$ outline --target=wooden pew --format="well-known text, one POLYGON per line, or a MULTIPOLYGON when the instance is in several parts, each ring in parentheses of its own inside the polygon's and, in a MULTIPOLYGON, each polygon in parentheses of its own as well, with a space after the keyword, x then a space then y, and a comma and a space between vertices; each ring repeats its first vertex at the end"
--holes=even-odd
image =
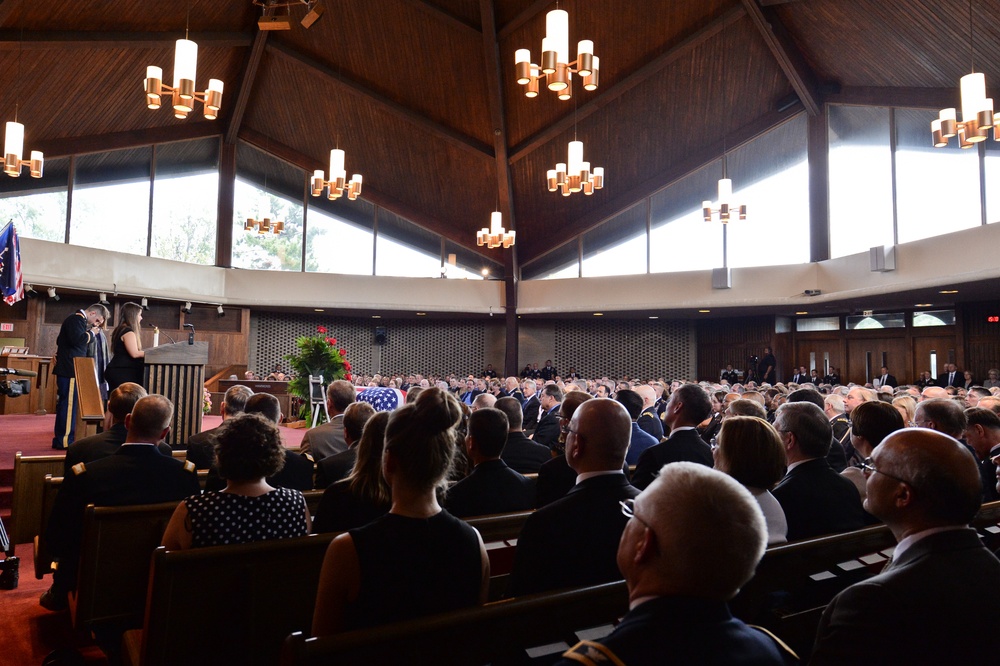
POLYGON ((597 586, 522 597, 488 604, 479 608, 462 610, 371 629, 352 631, 330 637, 308 638, 297 632, 287 638, 281 653, 281 666, 304 666, 334 664, 340 666, 400 663, 409 665, 461 666, 508 660, 517 664, 527 656, 527 651, 544 645, 549 652, 563 651, 585 636, 592 638, 608 634, 613 624, 628 610, 628 591, 623 580, 597 586), (582 632, 596 628, 596 632, 582 632))
POLYGON ((151 666, 173 664, 275 664, 282 641, 290 632, 306 630, 310 627, 321 565, 329 543, 337 534, 329 533, 246 545, 213 547, 181 551, 168 551, 161 547, 156 549, 149 578, 149 596, 142 630, 126 632, 123 642, 123 661, 127 664, 151 666))
MULTIPOLYGON (((142 626, 149 576, 150 556, 160 543, 168 521, 179 502, 169 502, 160 504, 113 507, 87 507, 84 517, 84 526, 77 589, 71 597, 71 608, 74 627, 81 630, 92 629, 103 624, 112 624, 133 628, 142 626)), ((308 491, 304 493, 310 512, 315 512, 323 491, 308 491)))
POLYGON ((12 544, 27 543, 32 542, 42 518, 44 483, 45 475, 62 476, 65 455, 25 456, 19 451, 15 453, 13 493, 11 515, 6 525, 12 544))
POLYGON ((36 579, 41 580, 47 574, 52 572, 52 559, 47 547, 45 536, 45 532, 55 499, 63 480, 61 476, 54 477, 50 474, 46 474, 43 484, 43 495, 41 515, 36 534, 33 540, 33 551, 34 573, 36 579))

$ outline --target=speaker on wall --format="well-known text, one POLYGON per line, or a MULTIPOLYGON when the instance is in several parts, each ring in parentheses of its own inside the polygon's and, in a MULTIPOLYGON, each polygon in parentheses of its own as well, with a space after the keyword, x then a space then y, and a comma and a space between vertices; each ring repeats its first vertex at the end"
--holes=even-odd
POLYGON ((376 344, 380 345, 384 345, 387 340, 387 331, 386 327, 382 326, 375 327, 375 340, 376 344))

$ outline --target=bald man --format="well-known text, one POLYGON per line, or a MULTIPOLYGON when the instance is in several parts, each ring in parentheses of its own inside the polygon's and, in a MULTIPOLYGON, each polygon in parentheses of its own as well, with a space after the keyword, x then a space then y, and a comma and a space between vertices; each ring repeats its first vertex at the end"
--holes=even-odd
POLYGON ((656 392, 652 386, 646 385, 637 385, 634 390, 642 399, 642 409, 637 421, 638 427, 653 437, 658 442, 663 438, 664 434, 663 424, 658 415, 655 407, 657 399, 656 392))
POLYGON ((752 576, 766 546, 767 533, 763 515, 752 495, 730 476, 695 463, 681 462, 668 465, 633 502, 623 502, 623 512, 630 517, 619 543, 617 561, 629 589, 630 610, 612 634, 598 643, 583 640, 566 653, 559 666, 586 664, 627 664, 631 666, 651 666, 669 663, 754 665, 785 664, 783 656, 791 657, 770 636, 732 617, 726 604, 752 576))
POLYGON ((571 587, 592 585, 621 579, 616 562, 617 546, 627 519, 621 512, 618 502, 636 497, 640 491, 629 483, 622 470, 631 435, 632 422, 624 406, 614 400, 586 400, 576 409, 568 426, 565 455, 567 463, 577 474, 575 486, 563 497, 539 509, 527 519, 520 535, 507 595, 515 596, 571 587))
POLYGON ((960 443, 945 434, 922 428, 909 428, 890 434, 872 453, 867 482, 866 510, 885 522, 898 542, 893 557, 879 575, 845 589, 828 605, 821 620, 811 664, 976 664, 989 662, 997 647, 992 629, 1000 624, 1000 562, 983 546, 977 533, 967 526, 980 508, 980 476, 974 459, 960 443))

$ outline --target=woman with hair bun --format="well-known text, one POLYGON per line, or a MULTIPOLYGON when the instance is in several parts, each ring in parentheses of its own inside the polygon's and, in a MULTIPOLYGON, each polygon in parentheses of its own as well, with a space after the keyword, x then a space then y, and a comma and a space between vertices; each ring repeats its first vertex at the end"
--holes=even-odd
POLYGON ((436 387, 423 390, 415 401, 393 412, 386 427, 382 472, 391 489, 392 505, 389 513, 369 524, 336 537, 329 546, 321 569, 312 628, 314 636, 330 635, 345 630, 369 627, 485 603, 489 580, 489 561, 479 532, 440 507, 436 491, 447 478, 455 459, 455 427, 461 417, 461 406, 452 395, 436 387))

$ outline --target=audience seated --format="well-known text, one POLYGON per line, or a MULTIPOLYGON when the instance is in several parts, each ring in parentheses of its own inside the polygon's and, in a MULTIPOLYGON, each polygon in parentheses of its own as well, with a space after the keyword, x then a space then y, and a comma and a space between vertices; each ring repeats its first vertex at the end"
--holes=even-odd
POLYGON ((538 423, 532 436, 533 441, 551 449, 555 449, 560 437, 559 407, 564 397, 562 390, 556 384, 548 384, 543 387, 539 394, 540 410, 538 423))
MULTIPOLYGON (((137 401, 148 394, 140 385, 130 382, 124 382, 112 391, 109 396, 106 417, 111 419, 111 426, 103 432, 77 440, 70 444, 66 452, 63 477, 72 476, 74 466, 80 463, 86 464, 111 455, 126 441, 127 431, 124 419, 131 411, 137 401)), ((156 443, 161 455, 172 456, 171 447, 162 440, 156 443)))
POLYGON ((642 402, 641 412, 636 421, 640 429, 647 433, 654 438, 657 443, 662 439, 664 435, 663 424, 656 411, 657 392, 655 388, 646 384, 639 384, 633 390, 640 395, 642 402))
POLYGON ((313 522, 313 530, 318 533, 346 531, 367 524, 386 514, 391 506, 391 495, 389 486, 382 474, 382 459, 386 427, 391 412, 378 412, 370 418, 364 426, 362 435, 356 448, 356 456, 353 468, 346 478, 331 485, 324 491, 313 522))
MULTIPOLYGON (((194 463, 198 469, 210 469, 215 461, 215 450, 217 427, 192 435, 185 447, 187 459, 194 463)), ((238 416, 244 412, 248 399, 254 395, 251 389, 242 385, 236 385, 229 388, 225 393, 220 409, 223 423, 228 419, 238 416)))
POLYGON ((625 664, 632 666, 672 664, 746 664, 778 666, 796 661, 795 655, 760 628, 751 628, 730 614, 727 603, 751 577, 764 552, 767 532, 760 508, 747 491, 731 478, 700 464, 681 462, 667 466, 636 499, 622 502, 622 511, 630 516, 617 549, 617 561, 628 586, 631 608, 612 634, 599 641, 583 640, 566 653, 559 666, 586 664, 625 664))
POLYGON ((368 627, 480 604, 486 601, 489 579, 489 560, 479 532, 439 507, 436 491, 447 477, 455 454, 455 427, 461 416, 460 404, 452 395, 434 387, 422 391, 416 402, 391 413, 386 429, 383 469, 394 499, 390 513, 374 522, 336 537, 330 544, 320 574, 312 629, 315 636, 327 635, 353 628, 368 627))
POLYGON ((633 478, 633 483, 640 488, 647 487, 665 464, 682 461, 696 462, 711 467, 713 463, 711 448, 700 438, 696 426, 711 415, 711 404, 709 396, 703 388, 696 384, 684 384, 677 388, 670 397, 663 419, 670 429, 670 435, 666 440, 646 450, 639 458, 633 478))
POLYGON ((983 546, 976 532, 967 526, 980 507, 980 476, 974 460, 956 440, 939 432, 916 428, 900 430, 888 436, 873 452, 868 467, 866 509, 886 523, 899 543, 881 574, 845 589, 828 605, 821 620, 811 664, 969 664, 988 663, 997 650, 991 628, 1000 625, 1000 561, 983 546))
POLYGON ((729 403, 724 413, 724 419, 734 416, 746 416, 759 418, 767 420, 767 413, 763 406, 754 400, 742 398, 738 398, 729 403))
POLYGON ((983 503, 1000 500, 1000 493, 996 487, 995 481, 997 469, 994 459, 1000 454, 1000 417, 990 410, 978 407, 974 407, 965 410, 967 424, 964 433, 965 441, 974 452, 978 462, 983 486, 983 503))
POLYGON ((731 476, 748 489, 759 504, 765 519, 768 534, 767 545, 774 545, 787 542, 787 522, 782 508, 770 491, 783 476, 786 468, 785 452, 780 436, 766 420, 756 417, 737 416, 725 419, 717 438, 717 446, 713 451, 715 468, 731 476))
POLYGON ((859 529, 870 522, 862 507, 860 496, 853 483, 833 470, 826 459, 832 437, 832 430, 828 420, 822 410, 809 401, 783 404, 776 414, 774 429, 781 435, 789 470, 772 492, 784 510, 788 526, 788 537, 790 541, 859 529))
POLYGON ((60 565, 54 573, 52 587, 41 596, 40 604, 48 610, 65 610, 68 606, 67 593, 75 587, 78 566, 84 509, 89 504, 100 506, 115 506, 156 503, 177 500, 198 493, 200 489, 194 466, 160 453, 155 445, 169 434, 174 408, 173 403, 162 395, 153 394, 139 399, 125 421, 127 432, 125 443, 113 454, 88 464, 77 465, 70 476, 65 477, 55 501, 46 534, 46 539, 51 553, 60 565))
MULTIPOLYGON (((302 491, 314 489, 314 480, 315 464, 311 457, 306 454, 287 452, 285 456, 284 465, 275 475, 267 479, 268 484, 275 487, 284 487, 302 491)), ((281 420, 280 402, 273 395, 265 393, 256 393, 247 400, 245 407, 245 414, 259 414, 276 426, 281 420)), ((213 466, 209 471, 205 490, 214 491, 223 490, 227 483, 219 474, 217 466, 213 466)))
POLYGON ((365 424, 375 413, 375 409, 368 402, 356 402, 349 405, 343 414, 343 424, 344 438, 348 448, 344 451, 318 461, 316 465, 316 488, 324 489, 333 483, 346 478, 353 468, 357 452, 357 445, 362 435, 365 424))
POLYGON ((640 427, 637 421, 642 413, 643 405, 643 400, 640 394, 633 390, 624 389, 617 392, 615 399, 624 406, 632 421, 632 429, 630 443, 625 462, 630 465, 635 465, 643 452, 659 443, 659 439, 654 437, 640 427))
POLYGON ((523 412, 520 401, 513 397, 505 397, 497 400, 495 407, 504 413, 508 420, 508 429, 506 441, 501 454, 501 458, 511 469, 522 474, 533 473, 538 473, 541 466, 552 458, 550 450, 525 436, 522 427, 523 412))
POLYGON ((468 433, 465 438, 466 451, 474 466, 471 474, 450 488, 446 496, 445 507, 453 515, 460 518, 527 510, 533 508, 535 489, 534 482, 508 467, 499 457, 507 438, 508 422, 504 412, 490 407, 474 411, 468 422, 468 433))
POLYGON ((509 597, 569 587, 591 585, 621 579, 614 556, 626 520, 618 508, 618 501, 635 497, 639 491, 629 483, 622 470, 631 432, 632 421, 623 406, 615 401, 596 399, 586 401, 575 410, 568 426, 565 458, 577 475, 576 485, 562 498, 539 509, 527 519, 519 538, 507 593, 509 597))
POLYGON ((304 496, 298 490, 270 487, 265 477, 274 477, 284 465, 286 453, 278 428, 264 416, 257 414, 245 414, 221 424, 216 433, 216 459, 220 477, 226 480, 225 490, 193 495, 180 503, 171 518, 164 535, 162 545, 172 550, 246 543, 308 535, 310 519, 304 496))
POLYGON ((565 454, 565 443, 568 425, 577 408, 584 402, 593 398, 589 394, 579 391, 572 391, 565 395, 559 411, 560 427, 561 431, 556 450, 550 453, 551 459, 542 465, 538 473, 536 488, 536 509, 563 497, 576 483, 577 474, 568 463, 565 454))
MULTIPOLYGON (((873 450, 890 434, 905 427, 902 417, 894 406, 880 401, 862 403, 852 411, 851 430, 852 448, 857 451, 862 461, 871 456, 873 450)), ((840 473, 855 484, 863 501, 866 497, 866 479, 860 466, 856 467, 852 466, 845 469, 840 473)))
MULTIPOLYGON (((829 464, 834 471, 841 472, 848 466, 848 456, 844 446, 834 434, 832 438, 830 450, 826 457, 829 464)), ((802 388, 791 392, 787 397, 787 402, 811 402, 824 411, 826 407, 823 396, 816 389, 808 388, 802 388)), ((831 420, 831 430, 834 424, 831 420)))
POLYGON ((343 415, 348 406, 356 400, 356 392, 354 386, 347 380, 337 380, 329 383, 326 395, 327 409, 329 416, 329 421, 307 431, 301 442, 301 452, 311 454, 314 460, 322 460, 331 455, 345 451, 347 446, 343 433, 343 415))

